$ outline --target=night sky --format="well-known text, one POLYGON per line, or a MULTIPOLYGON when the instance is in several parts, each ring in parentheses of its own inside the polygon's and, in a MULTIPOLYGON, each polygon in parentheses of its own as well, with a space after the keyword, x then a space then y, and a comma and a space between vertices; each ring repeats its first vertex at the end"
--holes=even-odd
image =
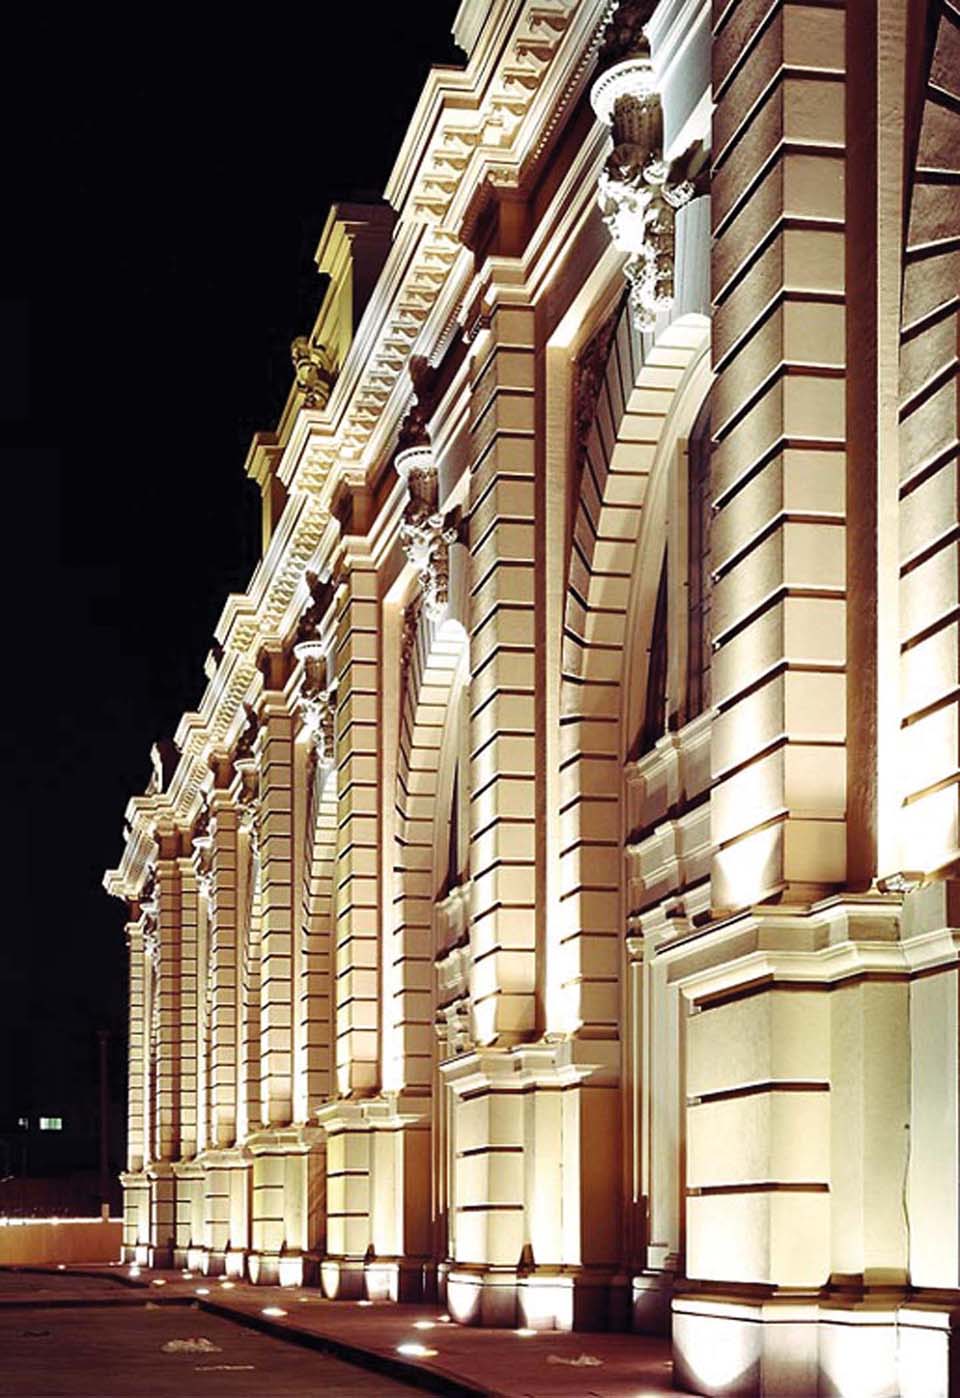
POLYGON ((55 30, 44 16, 5 43, 0 105, 5 135, 0 293, 0 409, 5 587, 2 846, 4 871, 0 963, 0 1129, 17 1114, 96 1118, 96 1029, 113 1030, 113 1094, 121 1102, 126 1008, 124 912, 101 888, 102 871, 120 858, 124 805, 148 781, 150 743, 172 734, 182 710, 195 707, 204 687, 202 664, 227 591, 244 589, 258 553, 258 490, 243 477, 243 462, 253 431, 274 426, 291 380, 290 341, 311 328, 320 295, 313 254, 332 198, 382 191, 430 62, 463 63, 449 33, 457 0, 398 5, 261 6, 253 26, 238 11, 144 11, 133 29, 128 12, 78 10, 55 30))

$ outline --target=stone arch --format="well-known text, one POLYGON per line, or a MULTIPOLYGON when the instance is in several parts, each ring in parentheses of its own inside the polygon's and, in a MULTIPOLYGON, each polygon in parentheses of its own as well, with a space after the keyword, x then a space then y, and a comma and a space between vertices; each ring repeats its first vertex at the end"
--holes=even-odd
MULTIPOLYGON (((708 339, 704 339, 692 356, 675 392, 657 446, 642 514, 626 610, 623 676, 631 681, 621 684, 621 761, 627 757, 638 732, 646 706, 647 666, 643 660, 650 648, 654 609, 662 561, 667 542, 671 486, 680 444, 685 440, 709 391, 712 379, 708 339)), ((671 660, 671 671, 684 672, 686 656, 685 626, 675 627, 676 664, 671 660)), ((676 707, 682 702, 679 676, 673 676, 670 698, 676 707)), ((675 582, 677 573, 671 570, 675 582)))
POLYGON ((435 905, 440 883, 437 866, 438 829, 445 820, 449 801, 450 774, 443 771, 444 747, 455 693, 461 684, 468 637, 461 623, 449 615, 436 622, 420 606, 415 622, 408 616, 408 644, 401 713, 397 777, 394 894, 391 969, 393 993, 392 1024, 403 1079, 394 1086, 423 1096, 433 1091, 435 1052, 434 1013, 435 905))
POLYGON ((335 766, 315 759, 310 772, 307 800, 302 888, 301 893, 300 1002, 295 1011, 299 1015, 304 1056, 304 1081, 300 1090, 308 1111, 333 1096, 336 1089, 334 1042, 335 992, 334 939, 337 824, 337 779, 335 766))
POLYGON ((579 497, 576 503, 565 605, 561 677, 561 858, 560 915, 548 975, 548 1014, 553 1028, 570 1032, 586 1028, 595 1036, 618 1038, 620 1013, 619 939, 621 930, 621 729, 631 588, 651 490, 665 489, 654 469, 675 403, 693 363, 703 354, 709 338, 709 320, 699 313, 682 314, 652 337, 637 332, 626 304, 616 320, 602 374, 596 382, 596 405, 583 441, 579 497))

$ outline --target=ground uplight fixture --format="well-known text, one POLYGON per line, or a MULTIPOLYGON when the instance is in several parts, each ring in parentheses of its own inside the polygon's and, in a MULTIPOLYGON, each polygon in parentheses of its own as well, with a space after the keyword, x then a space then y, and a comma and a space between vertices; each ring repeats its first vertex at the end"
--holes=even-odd
POLYGON ((357 1302, 357 1306, 366 1307, 372 1306, 373 1302, 368 1299, 362 1299, 357 1302))
POLYGON ((152 1280, 152 1285, 158 1287, 165 1285, 165 1279, 160 1278, 156 1278, 152 1280))
POLYGON ((269 1306, 262 1308, 262 1315, 269 1317, 283 1317, 287 1315, 286 1310, 276 1306, 269 1306))
POLYGON ((533 1328, 523 1327, 515 1330, 515 1334, 519 1337, 527 1338, 535 1336, 537 1332, 533 1328))
POLYGON ((428 1320, 419 1320, 414 1323, 414 1328, 420 1330, 430 1330, 435 1328, 436 1322, 428 1320))
POLYGON ((225 1280, 220 1283, 222 1289, 233 1289, 234 1283, 228 1280, 225 1280))
POLYGON ((209 1288, 205 1287, 199 1287, 195 1289, 195 1294, 202 1296, 209 1295, 209 1288))
POLYGON ((139 1266, 135 1264, 130 1266, 128 1275, 135 1278, 140 1276, 141 1270, 139 1266))
POLYGON ((61 1263, 57 1265, 57 1270, 63 1271, 66 1270, 65 1264, 61 1263))
POLYGON ((407 1357, 421 1358, 432 1357, 436 1355, 437 1351, 429 1348, 417 1342, 405 1342, 397 1346, 397 1352, 407 1357))

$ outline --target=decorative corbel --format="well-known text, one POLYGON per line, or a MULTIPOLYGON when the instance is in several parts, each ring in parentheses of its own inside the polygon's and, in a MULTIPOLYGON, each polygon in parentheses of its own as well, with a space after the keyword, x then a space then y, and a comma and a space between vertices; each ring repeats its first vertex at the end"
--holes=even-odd
POLYGON ((143 934, 143 947, 155 971, 159 965, 159 942, 158 915, 159 907, 156 892, 156 884, 155 869, 151 866, 148 870, 139 899, 140 912, 144 919, 143 934))
POLYGON ((234 767, 241 780, 238 796, 240 830, 249 836, 254 853, 258 851, 259 838, 258 806, 259 784, 259 769, 254 750, 260 723, 255 711, 249 703, 245 703, 247 722, 237 742, 234 755, 234 767))
POLYGON ((299 710, 303 724, 309 736, 312 752, 317 762, 324 768, 335 761, 335 720, 337 687, 336 682, 325 686, 326 665, 318 642, 298 642, 294 651, 304 664, 304 673, 299 703, 299 710))
POLYGON ((204 794, 200 813, 194 826, 192 841, 194 869, 200 891, 208 898, 212 895, 212 862, 213 838, 210 829, 210 808, 205 794, 204 794))
POLYGON ((323 410, 327 405, 335 378, 325 346, 314 342, 311 337, 299 336, 291 344, 291 355, 295 371, 295 387, 303 396, 304 408, 323 410))
POLYGON ((334 762, 335 745, 336 682, 327 685, 327 664, 325 650, 321 640, 320 630, 335 593, 335 585, 331 577, 322 579, 309 571, 306 575, 312 601, 300 618, 293 650, 303 667, 299 706, 301 719, 309 735, 312 755, 323 767, 334 762))
POLYGON ((674 299, 675 211, 693 197, 706 177, 706 154, 699 142, 669 166, 663 153, 663 119, 645 27, 654 7, 639 0, 625 0, 611 19, 601 50, 601 60, 610 63, 591 88, 591 103, 598 118, 611 128, 614 147, 598 180, 598 205, 615 247, 629 256, 624 268, 635 325, 642 332, 652 332, 659 315, 671 308, 674 299))

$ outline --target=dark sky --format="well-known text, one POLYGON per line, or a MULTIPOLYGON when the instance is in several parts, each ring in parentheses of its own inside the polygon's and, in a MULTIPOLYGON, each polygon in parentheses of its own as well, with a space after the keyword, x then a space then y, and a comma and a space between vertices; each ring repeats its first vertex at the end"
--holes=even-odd
POLYGON ((203 660, 227 591, 243 589, 258 555, 257 490, 242 473, 252 431, 274 426, 291 378, 289 343, 313 322, 320 291, 312 256, 331 200, 359 190, 382 190, 430 62, 464 62, 449 36, 456 0, 373 4, 258 7, 253 25, 237 10, 144 11, 79 9, 58 29, 47 18, 5 39, 0 104, 4 136, 0 293, 0 458, 4 535, 3 896, 0 938, 0 1115, 95 1113, 97 1027, 115 1030, 116 1092, 121 1090, 125 997, 124 910, 101 890, 102 871, 120 857, 124 804, 148 780, 150 745, 200 700, 203 660))

